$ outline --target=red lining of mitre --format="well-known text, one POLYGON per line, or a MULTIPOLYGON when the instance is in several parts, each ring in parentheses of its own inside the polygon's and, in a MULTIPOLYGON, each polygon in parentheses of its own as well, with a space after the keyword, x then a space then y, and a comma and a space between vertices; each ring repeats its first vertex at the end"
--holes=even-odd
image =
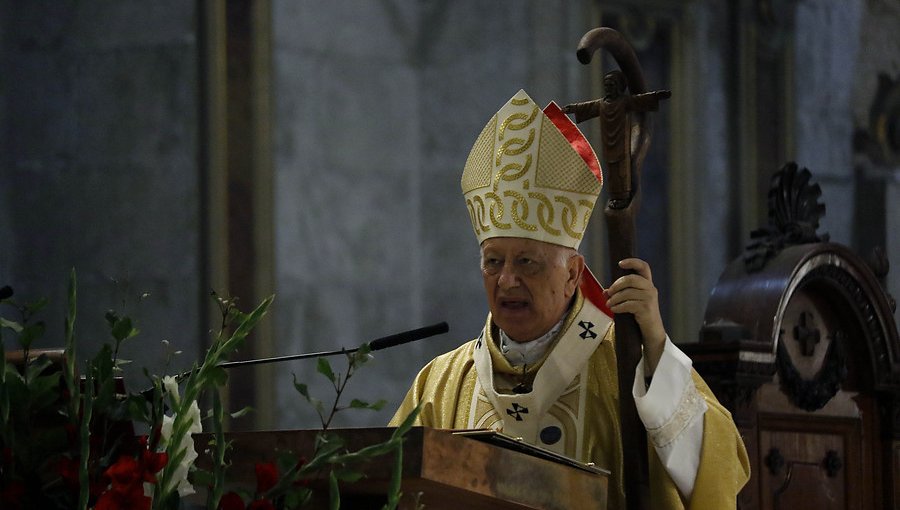
POLYGON ((555 102, 551 101, 543 111, 545 115, 549 118, 574 149, 585 162, 591 171, 597 178, 602 186, 603 180, 600 164, 592 147, 578 128, 562 111, 555 102))
MULTIPOLYGON (((603 178, 599 162, 593 149, 579 129, 562 111, 555 102, 550 102, 544 110, 544 114, 549 118, 574 149, 585 162, 602 186, 603 178)), ((603 287, 599 283, 589 268, 585 267, 581 280, 580 286, 583 296, 609 317, 615 316, 608 306, 603 287)))
POLYGON ((605 296, 603 287, 599 283, 589 268, 585 266, 581 279, 580 288, 583 296, 591 302, 595 306, 604 313, 610 317, 614 317, 614 314, 607 304, 607 300, 605 296))

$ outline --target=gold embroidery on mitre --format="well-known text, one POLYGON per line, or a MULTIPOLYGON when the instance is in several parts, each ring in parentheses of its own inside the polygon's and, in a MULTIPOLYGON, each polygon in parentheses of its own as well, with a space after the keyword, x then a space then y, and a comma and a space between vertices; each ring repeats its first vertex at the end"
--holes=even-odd
POLYGON ((504 214, 504 205, 500 196, 493 192, 489 192, 484 196, 492 200, 490 207, 490 219, 492 224, 499 229, 506 230, 512 228, 511 224, 503 222, 502 221, 504 214))
POLYGON ((531 192, 527 195, 531 198, 538 200, 538 205, 537 214, 538 220, 542 228, 552 235, 556 236, 560 236, 560 231, 552 226, 554 218, 554 209, 552 204, 544 193, 531 192))
POLYGON ((536 105, 531 112, 530 116, 524 113, 516 113, 505 119, 498 132, 498 139, 503 140, 506 130, 515 131, 521 130, 529 126, 535 119, 538 113, 538 109, 536 105), (514 121, 521 119, 525 122, 517 123, 514 121))
POLYGON ((527 140, 520 138, 512 138, 504 142, 497 150, 496 165, 499 165, 504 156, 515 156, 521 154, 531 148, 535 139, 535 129, 528 130, 529 131, 527 140))
POLYGON ((482 197, 476 195, 472 200, 467 200, 467 204, 470 208, 470 213, 474 228, 476 232, 486 232, 491 227, 485 223, 485 205, 482 197), (477 203, 478 208, 475 208, 475 203, 477 203))
MULTIPOLYGON (((584 228, 580 231, 575 231, 576 223, 578 218, 577 211, 577 207, 573 201, 567 197, 563 196, 556 196, 555 200, 564 205, 561 215, 562 227, 568 235, 576 239, 581 239, 584 228)), ((585 217, 589 219, 589 214, 585 217)), ((584 226, 586 229, 586 224, 584 226)))
POLYGON ((515 191, 508 190, 504 192, 504 196, 511 197, 514 199, 511 209, 511 215, 517 226, 527 231, 537 231, 537 226, 527 223, 529 212, 528 202, 523 195, 515 191), (519 209, 521 206, 521 216, 519 213, 519 209))
MULTIPOLYGON (((524 164, 514 163, 509 163, 496 173, 493 182, 493 190, 497 192, 501 180, 506 181, 516 181, 530 171, 532 161, 532 157, 529 153, 527 156, 524 164)), ((525 180, 523 184, 527 184, 527 180, 525 180)))
POLYGON ((524 92, 520 91, 494 115, 474 144, 467 160, 461 184, 467 202, 472 201, 473 227, 480 242, 490 237, 503 236, 530 238, 576 248, 580 242, 601 186, 585 162, 551 121, 524 92), (474 197, 482 197, 481 204, 474 197))

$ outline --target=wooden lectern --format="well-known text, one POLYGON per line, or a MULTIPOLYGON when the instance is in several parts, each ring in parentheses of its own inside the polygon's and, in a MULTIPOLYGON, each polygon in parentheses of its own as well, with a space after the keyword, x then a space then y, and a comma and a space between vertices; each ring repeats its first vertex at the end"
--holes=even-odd
MULTIPOLYGON (((450 509, 495 510, 554 509, 565 510, 606 508, 607 492, 607 475, 600 470, 555 461, 548 457, 540 457, 541 451, 523 444, 521 448, 509 448, 463 436, 451 431, 417 427, 410 430, 405 437, 403 452, 402 508, 412 508, 418 493, 418 502, 430 510, 450 509)), ((229 479, 250 487, 253 483, 253 463, 274 459, 275 452, 287 450, 302 455, 311 455, 317 430, 241 432, 225 435, 232 443, 229 479)), ((363 509, 379 509, 384 503, 391 471, 394 465, 394 455, 385 455, 363 466, 366 476, 358 482, 341 486, 342 508, 363 509)), ((393 432, 393 428, 332 429, 346 441, 348 449, 354 451, 365 446, 387 440, 393 432)), ((198 448, 206 439, 197 439, 198 448)))

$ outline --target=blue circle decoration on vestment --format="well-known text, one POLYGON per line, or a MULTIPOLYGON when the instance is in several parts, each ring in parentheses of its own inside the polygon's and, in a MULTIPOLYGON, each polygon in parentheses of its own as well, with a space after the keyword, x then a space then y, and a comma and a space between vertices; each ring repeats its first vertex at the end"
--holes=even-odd
POLYGON ((562 432, 560 428, 556 426, 548 426, 541 430, 540 435, 541 441, 545 444, 551 445, 556 443, 560 440, 562 436, 562 432))

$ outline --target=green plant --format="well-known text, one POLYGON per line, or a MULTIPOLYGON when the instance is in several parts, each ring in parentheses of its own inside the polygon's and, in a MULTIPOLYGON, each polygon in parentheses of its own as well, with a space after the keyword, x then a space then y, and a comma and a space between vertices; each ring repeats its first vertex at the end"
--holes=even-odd
MULTIPOLYGON (((206 508, 246 508, 239 492, 226 492, 229 445, 223 427, 226 411, 217 394, 229 377, 222 365, 242 344, 271 306, 272 296, 247 314, 237 309, 236 300, 213 295, 221 313, 221 325, 204 357, 183 375, 159 377, 143 370, 153 389, 142 393, 127 393, 121 382, 120 347, 140 333, 130 318, 111 311, 104 314, 111 338, 93 357, 81 362, 76 347, 76 277, 73 270, 69 282, 63 358, 54 360, 45 355, 32 356, 32 343, 45 333, 44 323, 35 319, 48 302, 18 303, 11 288, 0 288, 0 304, 15 317, 0 317, 0 419, 0 507, 5 508, 178 509, 197 486, 206 489, 206 508), (203 430, 203 422, 212 431, 210 473, 197 469, 193 435, 203 430), (22 364, 14 364, 6 359, 3 334, 11 335, 22 350, 22 364), (210 401, 212 408, 204 417, 198 403, 210 401), (146 435, 134 435, 135 423, 148 431, 146 435)), ((363 345, 356 353, 347 353, 347 375, 335 374, 327 360, 319 359, 318 371, 333 383, 336 395, 327 416, 322 402, 309 396, 306 386, 294 379, 295 389, 319 411, 323 429, 317 438, 313 455, 308 461, 300 461, 290 452, 281 452, 276 463, 259 462, 256 469, 259 482, 247 508, 299 508, 309 501, 313 488, 306 482, 313 478, 327 478, 332 509, 340 506, 339 482, 353 482, 363 475, 358 466, 377 456, 396 453, 398 461, 385 508, 395 508, 400 496, 399 475, 403 436, 411 426, 414 414, 386 441, 351 453, 337 436, 327 430, 335 414, 346 409, 378 409, 384 402, 368 403, 355 399, 345 408, 338 405, 351 375, 370 358, 368 345, 363 345)))

